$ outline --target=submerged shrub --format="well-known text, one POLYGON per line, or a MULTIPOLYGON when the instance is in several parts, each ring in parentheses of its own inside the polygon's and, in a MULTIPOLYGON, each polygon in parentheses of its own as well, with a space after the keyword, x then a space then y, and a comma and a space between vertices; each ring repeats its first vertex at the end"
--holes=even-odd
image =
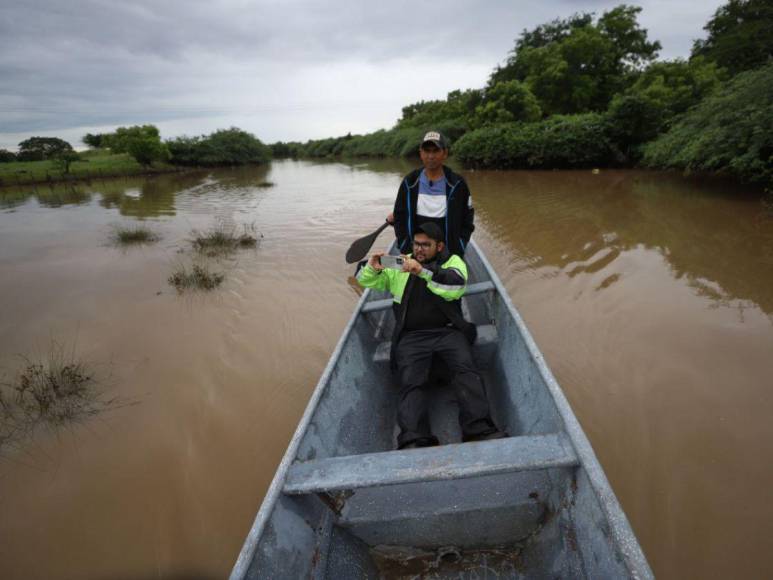
POLYGON ((255 230, 254 225, 243 224, 241 233, 238 229, 236 225, 222 222, 216 225, 210 229, 204 232, 193 231, 193 246, 197 251, 211 255, 230 252, 240 248, 256 247, 258 240, 255 230))
POLYGON ((148 227, 144 225, 135 225, 133 226, 119 226, 115 227, 112 237, 114 243, 118 245, 126 245, 150 243, 160 240, 160 236, 154 232, 148 227))
POLYGON ((210 271, 209 268, 203 265, 195 264, 189 269, 184 266, 180 266, 168 279, 169 284, 173 286, 180 292, 191 289, 206 290, 211 290, 219 286, 224 281, 224 274, 210 271))
POLYGON ((69 351, 57 342, 52 342, 49 352, 45 356, 34 358, 22 357, 22 366, 11 381, 0 383, 0 446, 14 443, 40 426, 55 428, 82 421, 103 411, 123 404, 117 399, 103 399, 102 389, 93 369, 84 361, 75 356, 74 348, 69 351))

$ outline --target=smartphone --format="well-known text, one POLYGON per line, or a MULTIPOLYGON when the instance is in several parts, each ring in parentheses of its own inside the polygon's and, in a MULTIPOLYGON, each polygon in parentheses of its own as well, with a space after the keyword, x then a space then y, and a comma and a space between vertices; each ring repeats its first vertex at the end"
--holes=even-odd
POLYGON ((405 259, 401 256, 388 255, 380 256, 380 262, 383 267, 388 268, 402 270, 405 259))

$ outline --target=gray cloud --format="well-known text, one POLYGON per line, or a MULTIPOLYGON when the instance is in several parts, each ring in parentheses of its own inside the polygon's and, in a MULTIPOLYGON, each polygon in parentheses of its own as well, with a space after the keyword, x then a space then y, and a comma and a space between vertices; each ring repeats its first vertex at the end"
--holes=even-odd
MULTIPOLYGON (((602 11, 618 3, 561 1, 550 3, 448 0, 442 4, 406 1, 369 3, 347 0, 326 3, 303 0, 250 2, 186 0, 120 2, 109 0, 28 0, 0 7, 0 147, 14 147, 20 136, 55 132, 78 137, 90 129, 145 122, 158 123, 166 137, 182 133, 197 134, 218 126, 238 125, 251 130, 265 140, 313 138, 348 130, 358 132, 391 125, 399 115, 401 106, 417 100, 443 97, 451 89, 481 86, 490 70, 505 58, 520 30, 577 11, 602 11)), ((702 36, 701 27, 721 2, 717 0, 698 6, 688 1, 647 0, 639 21, 664 45, 663 57, 687 56, 693 39, 702 36)))

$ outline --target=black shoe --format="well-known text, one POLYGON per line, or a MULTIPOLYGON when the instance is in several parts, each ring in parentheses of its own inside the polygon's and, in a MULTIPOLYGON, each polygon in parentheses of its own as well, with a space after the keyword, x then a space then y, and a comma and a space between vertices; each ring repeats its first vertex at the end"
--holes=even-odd
POLYGON ((495 429, 481 434, 470 436, 465 438, 465 442, 481 441, 501 439, 509 437, 509 433, 495 429))
POLYGON ((439 445, 437 438, 433 436, 434 437, 424 437, 413 440, 406 443, 398 446, 398 450, 404 450, 435 446, 439 445))

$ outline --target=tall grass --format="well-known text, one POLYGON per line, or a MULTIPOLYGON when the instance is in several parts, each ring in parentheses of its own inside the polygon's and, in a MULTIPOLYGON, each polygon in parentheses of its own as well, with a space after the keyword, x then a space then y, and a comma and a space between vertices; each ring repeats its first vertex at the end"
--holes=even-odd
POLYGON ((113 231, 112 235, 112 239, 115 244, 124 246, 131 245, 135 245, 151 243, 159 240, 161 237, 147 226, 142 224, 130 226, 116 226, 113 231))
POLYGON ((225 277, 223 273, 211 271, 207 266, 199 264, 194 264, 189 268, 181 264, 168 279, 169 284, 173 286, 180 293, 189 290, 203 290, 207 291, 212 290, 219 286, 223 281, 225 277))
POLYGON ((211 256, 219 254, 226 254, 234 251, 239 248, 245 248, 256 247, 258 240, 254 225, 243 224, 241 230, 237 225, 224 222, 220 222, 208 230, 202 232, 194 230, 192 244, 197 251, 211 256))
POLYGON ((11 380, 0 381, 0 448, 10 444, 15 444, 41 426, 57 429, 69 424, 81 422, 121 403, 117 398, 107 399, 103 398, 103 388, 92 367, 75 355, 75 348, 68 349, 62 344, 53 340, 47 353, 38 357, 20 356, 21 364, 11 380))

